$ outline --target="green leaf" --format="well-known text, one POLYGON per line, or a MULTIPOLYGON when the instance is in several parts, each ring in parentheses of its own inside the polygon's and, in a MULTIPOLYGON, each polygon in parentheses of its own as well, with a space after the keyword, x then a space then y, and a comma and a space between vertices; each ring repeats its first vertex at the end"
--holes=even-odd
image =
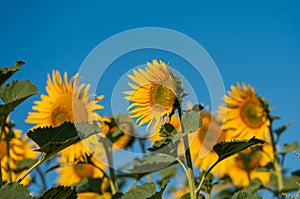
POLYGON ((178 168, 175 164, 175 166, 169 166, 165 168, 160 171, 159 172, 160 177, 157 181, 158 183, 162 183, 164 179, 171 178, 177 174, 178 172, 179 166, 178 168))
POLYGON ((37 159, 25 158, 27 159, 25 159, 18 161, 17 165, 17 169, 16 172, 18 173, 28 169, 37 162, 37 159))
POLYGON ((263 199, 260 197, 255 193, 250 193, 242 191, 240 191, 236 192, 233 196, 232 199, 263 199))
POLYGON ((213 198, 216 199, 231 199, 233 194, 232 192, 228 190, 225 190, 220 192, 213 198))
POLYGON ((161 186, 161 190, 152 196, 151 197, 150 199, 162 199, 163 192, 164 192, 167 186, 170 182, 170 180, 168 177, 166 180, 165 178, 162 182, 161 186))
POLYGON ((176 129, 173 125, 169 123, 165 123, 160 130, 159 134, 160 134, 161 137, 172 139, 177 134, 177 130, 176 129))
POLYGON ((77 197, 77 193, 75 189, 69 186, 60 186, 56 187, 53 187, 47 191, 41 196, 40 195, 39 199, 57 199, 55 198, 64 199, 76 199, 77 197))
POLYGON ((80 140, 78 136, 77 131, 73 123, 69 122, 66 122, 61 125, 57 127, 40 127, 33 130, 31 130, 27 133, 28 137, 32 139, 32 140, 41 148, 36 150, 47 154, 51 154, 53 155, 63 149, 80 140))
POLYGON ((256 178, 252 180, 251 180, 249 185, 243 188, 242 191, 249 192, 249 193, 257 191, 262 185, 262 183, 260 179, 256 178))
POLYGON ((22 185, 18 183, 10 183, 3 185, 0 189, 0 193, 1 199, 21 199, 19 198, 25 199, 29 199, 33 198, 29 195, 29 191, 22 185))
POLYGON ((111 199, 120 199, 124 194, 120 192, 117 192, 117 193, 113 195, 111 199))
POLYGON ((183 125, 185 132, 186 133, 194 132, 195 131, 200 127, 202 126, 202 119, 198 112, 194 111, 189 111, 182 115, 182 121, 181 121, 183 125))
POLYGON ((163 140, 155 141, 151 147, 150 147, 146 149, 152 152, 159 150, 167 146, 172 140, 173 139, 161 139, 163 140))
POLYGON ((7 84, 0 88, 0 98, 7 104, 11 103, 10 104, 15 107, 29 97, 37 93, 38 93, 37 87, 34 85, 28 80, 24 80, 22 81, 13 81, 8 84, 7 84))
POLYGON ((60 151, 77 142, 93 134, 97 133, 98 128, 91 124, 85 123, 86 122, 76 124, 76 129, 74 124, 70 122, 66 122, 61 125, 57 127, 40 127, 36 129, 32 130, 27 133, 28 137, 32 139, 40 148, 36 150, 46 154, 45 159, 54 155, 60 151))
POLYGON ((37 93, 38 91, 36 87, 28 80, 27 81, 23 81, 17 82, 19 81, 14 81, 2 87, 0 87, 0 97, 3 101, 6 104, 1 104, 0 107, 0 119, 3 124, 10 112, 12 112, 18 105, 31 96, 37 93))
POLYGON ((145 183, 140 186, 138 186, 130 190, 124 194, 121 198, 122 199, 132 199, 136 198, 141 199, 146 199, 150 198, 154 195, 156 194, 156 188, 154 183, 152 182, 149 182, 145 183))
POLYGON ((78 134, 81 139, 84 139, 90 136, 95 134, 100 133, 102 132, 101 127, 100 129, 97 125, 91 124, 87 122, 79 122, 81 123, 76 123, 75 126, 78 134))
MULTIPOLYGON (((179 198, 181 199, 191 199, 190 194, 191 193, 188 193, 184 194, 184 195, 179 198)), ((197 193, 196 198, 197 199, 205 199, 205 198, 201 193, 197 193)))
POLYGON ((249 147, 250 147, 257 144, 264 144, 265 142, 265 141, 258 139, 257 139, 254 137, 249 140, 240 140, 242 141, 236 140, 228 142, 221 142, 217 144, 213 147, 214 150, 218 155, 219 156, 218 161, 219 162, 225 159, 242 151, 249 147))
MULTIPOLYGON (((27 81, 23 81, 17 82, 19 81, 14 81, 1 87, 0 88, 0 97, 3 101, 6 104, 1 104, 0 107, 0 125, 2 126, 5 122, 6 119, 10 113, 11 112, 21 103, 29 97, 37 93, 38 91, 36 87, 28 80, 27 81)), ((0 141, 2 137, 2 130, 0 133, 0 141)))
POLYGON ((201 104, 195 104, 194 106, 193 104, 192 110, 198 112, 204 109, 203 105, 201 104))
POLYGON ((156 170, 164 168, 169 165, 175 162, 175 158, 174 158, 170 156, 161 155, 154 153, 153 153, 149 155, 146 155, 142 158, 138 158, 134 159, 133 164, 134 165, 133 169, 128 170, 132 173, 148 173, 152 171, 156 171, 156 170))
POLYGON ((84 178, 79 182, 73 185, 76 186, 76 190, 78 193, 87 192, 95 192, 101 194, 102 194, 101 186, 103 181, 103 178, 84 178))
POLYGON ((0 86, 2 86, 13 74, 19 70, 21 66, 25 64, 25 62, 21 61, 17 61, 16 64, 8 68, 6 67, 1 67, 0 70, 0 86))
POLYGON ((278 128, 273 131, 279 136, 287 129, 291 126, 291 123, 290 123, 283 125, 283 126, 278 128))
POLYGON ((300 147, 298 142, 296 141, 290 143, 284 144, 284 152, 286 153, 291 152, 295 150, 298 150, 300 147))
POLYGON ((300 178, 300 177, 295 175, 291 175, 290 177, 285 177, 283 178, 283 182, 284 186, 282 191, 285 192, 295 191, 299 189, 299 187, 297 183, 299 182, 300 178))

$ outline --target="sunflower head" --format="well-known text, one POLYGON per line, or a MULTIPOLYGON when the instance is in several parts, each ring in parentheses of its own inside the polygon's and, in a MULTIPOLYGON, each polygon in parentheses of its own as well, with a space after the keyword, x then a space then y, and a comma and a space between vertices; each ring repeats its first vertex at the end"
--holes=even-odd
MULTIPOLYGON (((10 154, 9 164, 11 171, 11 177, 13 181, 15 181, 26 172, 26 170, 22 171, 18 171, 18 163, 23 160, 26 159, 35 159, 37 155, 32 149, 34 145, 32 142, 28 142, 27 136, 22 136, 22 132, 20 130, 16 129, 11 129, 14 125, 8 118, 5 124, 4 132, 2 132, 2 140, 0 144, 0 161, 4 164, 1 164, 2 176, 4 182, 7 181, 7 165, 8 159, 7 152, 7 144, 6 140, 9 140, 9 156, 10 154)), ((28 175, 22 182, 22 184, 27 185, 30 183, 30 178, 28 175)))
POLYGON ((58 183, 65 186, 70 186, 75 184, 81 181, 81 180, 89 178, 90 179, 103 178, 103 182, 101 183, 100 188, 102 191, 102 195, 98 195, 98 194, 92 192, 78 193, 78 198, 89 198, 87 197, 96 198, 109 198, 106 191, 108 187, 108 182, 104 175, 102 171, 105 171, 105 166, 100 162, 95 159, 95 158, 91 157, 90 161, 94 164, 84 163, 64 164, 66 165, 62 164, 62 167, 59 168, 58 171, 59 174, 58 183), (101 171, 99 168, 103 169, 101 171))
MULTIPOLYGON (((195 166, 197 166, 204 170, 206 170, 216 162, 218 158, 218 156, 213 149, 213 146, 218 143, 225 140, 225 133, 222 129, 222 124, 215 115, 209 112, 199 112, 202 119, 202 126, 192 133, 190 133, 189 138, 191 141, 190 149, 192 158, 195 163, 195 166)), ((212 171, 212 173, 217 176, 224 176, 226 168, 224 166, 221 161, 212 171)))
POLYGON ((235 185, 240 186, 246 186, 255 178, 259 178, 264 185, 269 181, 270 173, 263 171, 258 171, 257 169, 262 166, 264 166, 271 162, 273 158, 273 152, 271 144, 265 144, 261 147, 255 147, 247 149, 232 157, 225 160, 224 161, 230 169, 227 169, 227 173, 230 177, 235 185), (235 175, 238 173, 240 175, 235 175))
MULTIPOLYGON (((81 84, 77 74, 70 79, 69 82, 67 73, 65 71, 63 78, 58 71, 52 71, 52 78, 48 73, 47 88, 46 86, 47 95, 41 94, 41 101, 35 101, 36 105, 31 108, 35 111, 33 112, 29 112, 26 122, 33 124, 37 127, 51 126, 55 127, 60 125, 67 120, 74 123, 86 121, 91 123, 102 119, 101 117, 96 111, 104 107, 98 104, 98 103, 104 96, 99 96, 92 99, 93 95, 89 95, 88 92, 90 85, 81 84)), ((80 142, 69 147, 62 151, 63 157, 61 158, 67 161, 73 161, 80 158, 80 157, 88 152, 81 142, 80 142)))
POLYGON ((231 86, 231 91, 228 92, 228 96, 224 98, 225 105, 221 106, 219 113, 224 120, 224 129, 231 129, 234 131, 230 131, 233 133, 232 138, 242 139, 249 138, 255 136, 262 139, 266 138, 268 131, 268 127, 270 123, 268 115, 268 108, 266 103, 259 97, 258 97, 253 88, 249 84, 249 86, 237 84, 237 86, 231 86))
POLYGON ((131 118, 137 118, 136 122, 140 125, 147 123, 147 129, 154 121, 154 126, 158 126, 161 120, 165 116, 169 116, 173 112, 175 107, 180 103, 183 96, 184 96, 183 89, 183 85, 178 77, 169 69, 165 63, 161 61, 153 60, 152 63, 147 62, 147 66, 145 70, 141 69, 135 70, 133 71, 133 75, 127 75, 134 83, 129 83, 129 86, 133 88, 133 90, 124 92, 127 96, 124 98, 133 103, 127 108, 130 110, 131 118))

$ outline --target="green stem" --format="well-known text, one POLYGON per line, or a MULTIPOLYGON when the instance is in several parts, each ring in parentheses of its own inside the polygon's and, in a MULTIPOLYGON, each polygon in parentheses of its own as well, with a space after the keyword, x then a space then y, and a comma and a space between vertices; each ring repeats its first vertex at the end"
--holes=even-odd
MULTIPOLYGON (((187 165, 188 169, 187 167, 188 180, 190 192, 190 198, 192 199, 196 199, 195 185, 194 176, 193 167, 192 162, 191 155, 189 147, 189 142, 188 137, 187 135, 183 137, 184 144, 185 154, 187 165)), ((181 121, 182 115, 182 111, 180 105, 178 109, 179 115, 179 117, 181 125, 182 130, 182 134, 184 134, 184 127, 181 121)))
POLYGON ((42 153, 38 161, 28 169, 24 175, 17 180, 18 183, 21 183, 27 175, 41 164, 46 160, 46 154, 44 153, 42 153))
POLYGON ((218 160, 207 170, 209 171, 206 171, 200 182, 200 183, 196 191, 197 194, 201 189, 204 182, 206 178, 211 171, 219 162, 219 160, 218 160))
POLYGON ((176 158, 177 162, 180 164, 186 175, 188 178, 188 172, 186 166, 184 164, 180 159, 181 158, 176 158))
POLYGON ((6 163, 7 169, 6 173, 7 171, 7 181, 9 184, 12 180, 11 175, 11 170, 10 163, 11 159, 10 154, 10 145, 8 137, 6 132, 4 130, 5 136, 6 147, 7 157, 7 161, 6 163))
POLYGON ((111 189, 113 195, 117 193, 119 190, 118 186, 116 182, 115 169, 114 171, 113 164, 112 151, 111 147, 108 142, 111 142, 106 138, 104 138, 103 141, 104 146, 108 162, 109 168, 110 177, 109 181, 111 189))
POLYGON ((273 128, 272 127, 273 119, 269 116, 270 123, 269 130, 270 135, 271 139, 271 142, 274 154, 274 158, 273 162, 275 171, 275 175, 277 176, 278 186, 278 192, 280 192, 282 191, 284 186, 283 183, 282 169, 279 162, 278 154, 275 141, 274 136, 273 128))

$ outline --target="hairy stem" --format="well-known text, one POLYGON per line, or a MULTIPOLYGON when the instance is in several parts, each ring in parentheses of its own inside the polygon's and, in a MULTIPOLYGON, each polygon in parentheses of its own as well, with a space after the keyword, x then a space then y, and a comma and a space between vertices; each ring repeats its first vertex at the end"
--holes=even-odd
MULTIPOLYGON (((195 185, 194 176, 193 167, 192 162, 191 155, 189 147, 189 142, 188 137, 187 135, 183 137, 184 144, 185 154, 187 165, 188 169, 187 167, 188 180, 190 192, 190 198, 192 199, 196 199, 195 185)), ((183 135, 184 133, 184 129, 183 125, 181 121, 182 116, 182 112, 181 107, 178 108, 180 123, 181 123, 182 133, 183 135)))
POLYGON ((109 181, 111 189, 113 195, 119 191, 118 186, 116 182, 115 169, 114 171, 113 164, 112 151, 111 147, 109 143, 109 140, 104 138, 103 142, 107 158, 109 167, 110 178, 109 181))
POLYGON ((46 154, 44 153, 42 153, 38 161, 27 170, 26 173, 17 180, 18 183, 21 183, 27 175, 41 164, 46 160, 46 154))
POLYGON ((278 153, 276 146, 276 143, 274 138, 274 134, 272 126, 273 120, 270 116, 269 118, 270 122, 269 131, 271 139, 271 142, 274 154, 274 158, 273 162, 275 171, 275 175, 277 176, 278 188, 278 192, 280 192, 282 191, 284 186, 283 183, 282 169, 279 162, 278 153))
POLYGON ((218 160, 207 170, 209 171, 206 171, 200 182, 198 187, 196 191, 197 194, 201 189, 204 182, 206 178, 211 171, 220 161, 218 160))
POLYGON ((181 158, 176 158, 177 162, 180 164, 186 175, 187 177, 188 175, 188 171, 185 165, 184 164, 180 159, 181 158))
POLYGON ((10 153, 10 145, 8 137, 6 132, 4 130, 5 135, 6 149, 7 160, 6 165, 7 169, 6 174, 7 172, 7 181, 9 184, 12 180, 11 175, 11 169, 10 164, 11 160, 10 153))

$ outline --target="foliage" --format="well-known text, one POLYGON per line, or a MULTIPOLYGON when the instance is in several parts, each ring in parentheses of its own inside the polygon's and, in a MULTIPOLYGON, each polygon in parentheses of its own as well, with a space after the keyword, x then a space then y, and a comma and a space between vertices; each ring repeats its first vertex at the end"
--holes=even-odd
MULTIPOLYGON (((135 71, 135 76, 130 76, 135 82, 139 82, 137 78, 152 78, 147 86, 151 87, 147 92, 142 90, 138 92, 152 94, 152 98, 146 98, 146 105, 141 107, 130 105, 131 113, 143 114, 147 112, 145 106, 151 104, 147 100, 153 100, 161 106, 158 110, 169 109, 160 118, 156 118, 160 126, 155 126, 159 131, 160 140, 151 140, 153 144, 138 133, 136 125, 130 120, 135 115, 119 114, 109 117, 109 121, 104 118, 98 118, 93 122, 84 122, 74 123, 61 116, 64 106, 60 107, 58 115, 63 122, 55 127, 49 125, 28 130, 27 135, 36 147, 35 151, 40 152, 39 159, 24 158, 15 159, 10 158, 24 152, 22 148, 15 148, 13 126, 7 120, 10 113, 27 99, 38 92, 37 87, 28 80, 15 80, 7 82, 20 69, 24 62, 19 61, 13 66, 0 68, 0 98, 2 102, 0 106, 0 158, 1 162, 0 183, 0 197, 4 199, 17 198, 38 198, 42 199, 59 198, 74 199, 85 195, 94 194, 116 199, 147 198, 151 199, 174 198, 190 198, 194 199, 207 198, 230 198, 237 199, 242 198, 259 199, 261 190, 267 191, 275 197, 298 198, 300 193, 300 173, 298 169, 287 174, 283 160, 293 153, 300 158, 299 152, 300 146, 298 142, 293 140, 278 147, 280 137, 284 136, 291 123, 285 124, 274 130, 273 124, 279 117, 271 116, 271 109, 265 99, 259 98, 252 87, 246 85, 234 87, 235 94, 225 99, 226 104, 222 107, 234 109, 239 106, 230 106, 230 103, 240 103, 241 97, 237 102, 231 99, 234 95, 246 96, 247 92, 258 101, 252 100, 246 111, 239 116, 239 122, 244 122, 255 129, 248 129, 247 139, 238 138, 245 129, 238 126, 225 128, 229 121, 217 121, 224 126, 218 129, 221 133, 218 142, 213 144, 205 157, 200 156, 198 151, 190 146, 199 139, 203 139, 203 132, 210 142, 210 136, 214 136, 214 126, 208 129, 210 122, 201 117, 204 111, 202 105, 195 104, 186 110, 182 110, 184 101, 183 85, 178 77, 165 66, 163 62, 159 62, 160 72, 166 72, 157 78, 143 70, 135 71), (118 159, 113 158, 116 150, 113 145, 121 141, 124 146, 129 146, 132 142, 140 144, 143 154, 118 170, 114 167, 118 159), (58 158, 61 152, 83 140, 93 138, 95 151, 90 154, 83 154, 81 158, 70 162, 64 162, 58 158), (70 168, 70 186, 58 184, 49 189, 47 182, 46 173, 55 170, 62 172, 61 168, 70 168), (241 185, 235 183, 235 177, 239 177, 243 174, 237 172, 235 176, 229 175, 229 171, 237 166, 240 172, 244 171, 250 183, 241 185), (42 192, 30 194, 28 187, 23 186, 25 179, 32 171, 36 172, 28 183, 42 187, 42 192), (252 153, 252 151, 264 153, 270 156, 270 162, 261 161, 263 156, 252 153), (261 132, 268 132, 264 137, 252 132, 260 131, 257 127, 266 126, 261 132), (51 168, 44 173, 39 166, 43 163, 51 168), (104 158, 103 163, 96 158, 99 151, 104 158), (172 123, 172 117, 179 117, 178 125, 172 123), (128 140, 122 141, 129 128, 130 132, 128 140), (272 147, 272 154, 267 154, 266 146, 272 147), (12 178, 12 174, 17 174, 17 181, 12 178), (59 162, 54 166, 50 163, 54 160, 59 162), (167 78, 160 82, 155 82, 161 78, 167 78), (174 90, 170 89, 175 89, 178 99, 174 95, 174 90), (220 164, 225 171, 220 170, 220 164), (203 167, 202 162, 208 163, 203 167), (102 175, 95 175, 98 171, 102 175), (268 177, 262 178, 261 174, 268 177)), ((146 116, 138 115, 140 125, 143 121, 148 129, 149 123, 153 122, 151 118, 144 122, 146 116)), ((144 96, 135 95, 142 103, 144 96)), ((203 148, 210 146, 211 143, 202 143, 203 148)), ((150 72, 154 73, 156 69, 152 68, 150 72)), ((130 86, 134 89, 138 90, 137 86, 130 86)), ((80 88, 78 96, 82 98, 80 88)), ((245 110, 237 110, 238 114, 245 110)), ((133 148, 138 145, 132 144, 133 148)))

